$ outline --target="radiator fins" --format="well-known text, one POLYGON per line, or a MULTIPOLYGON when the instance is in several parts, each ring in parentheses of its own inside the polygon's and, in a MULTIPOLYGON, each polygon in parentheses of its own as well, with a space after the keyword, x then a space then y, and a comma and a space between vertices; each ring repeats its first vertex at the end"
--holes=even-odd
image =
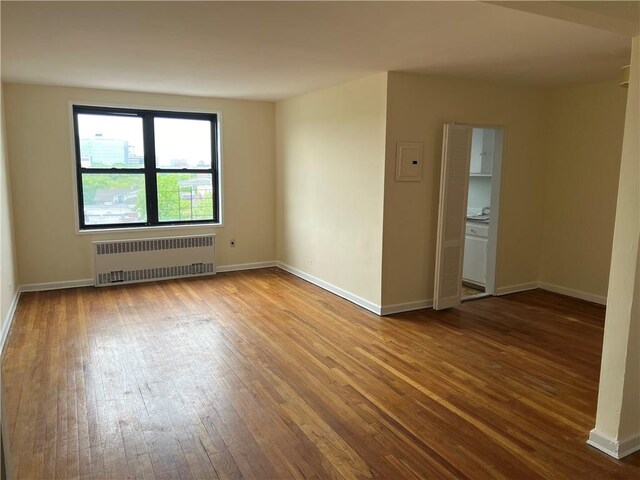
POLYGON ((182 237, 155 239, 132 240, 115 242, 102 243, 96 244, 96 255, 105 255, 142 252, 163 250, 206 247, 211 247, 213 244, 213 236, 199 236, 197 237, 182 237))
POLYGON ((213 274, 214 272, 214 263, 209 263, 205 264, 197 264, 166 267, 151 268, 140 270, 116 271, 97 274, 97 286, 119 283, 127 283, 148 281, 171 278, 175 278, 213 274))
POLYGON ((96 270, 95 281, 95 286, 105 286, 123 283, 132 283, 184 277, 211 275, 216 273, 214 260, 215 256, 215 236, 210 234, 193 236, 103 241, 94 242, 94 258, 96 270))

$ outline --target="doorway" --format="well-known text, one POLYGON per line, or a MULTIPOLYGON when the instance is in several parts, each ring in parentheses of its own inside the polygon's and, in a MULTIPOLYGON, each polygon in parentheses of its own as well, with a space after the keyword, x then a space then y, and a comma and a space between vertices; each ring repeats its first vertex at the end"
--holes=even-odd
POLYGON ((504 136, 503 127, 473 125, 445 124, 444 129, 435 266, 434 309, 438 310, 458 306, 463 299, 474 299, 495 294, 496 284, 497 237, 499 220, 500 185, 504 136))
POLYGON ((502 128, 473 126, 472 129, 466 213, 462 280, 461 285, 462 301, 481 298, 495 293, 495 274, 497 243, 497 228, 499 217, 499 196, 504 131, 502 128))

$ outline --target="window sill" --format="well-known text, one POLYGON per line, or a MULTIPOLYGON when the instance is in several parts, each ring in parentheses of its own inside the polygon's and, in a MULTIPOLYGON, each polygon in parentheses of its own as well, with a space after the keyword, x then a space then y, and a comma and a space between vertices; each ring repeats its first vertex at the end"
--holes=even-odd
POLYGON ((181 230, 185 230, 209 228, 216 228, 223 227, 223 223, 202 223, 198 224, 186 224, 176 225, 154 226, 133 227, 113 228, 105 228, 87 229, 81 230, 76 227, 76 234, 79 235, 107 234, 112 233, 137 232, 148 232, 181 230))

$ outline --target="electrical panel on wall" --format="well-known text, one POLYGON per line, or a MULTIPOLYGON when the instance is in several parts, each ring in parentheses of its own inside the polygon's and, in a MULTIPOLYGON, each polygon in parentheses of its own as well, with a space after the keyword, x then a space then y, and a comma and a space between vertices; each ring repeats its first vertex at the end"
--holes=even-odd
POLYGON ((420 142, 397 142, 396 159, 395 181, 422 181, 423 159, 423 144, 420 142))

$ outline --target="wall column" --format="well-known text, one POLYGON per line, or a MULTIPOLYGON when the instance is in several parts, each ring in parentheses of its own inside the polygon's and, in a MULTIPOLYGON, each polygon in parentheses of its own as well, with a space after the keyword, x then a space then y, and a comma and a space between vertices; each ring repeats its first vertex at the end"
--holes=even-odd
POLYGON ((616 458, 622 458, 640 449, 640 259, 639 254, 640 230, 640 35, 633 38, 629 88, 628 92, 615 225, 606 314, 596 422, 595 428, 591 432, 587 443, 616 458))

